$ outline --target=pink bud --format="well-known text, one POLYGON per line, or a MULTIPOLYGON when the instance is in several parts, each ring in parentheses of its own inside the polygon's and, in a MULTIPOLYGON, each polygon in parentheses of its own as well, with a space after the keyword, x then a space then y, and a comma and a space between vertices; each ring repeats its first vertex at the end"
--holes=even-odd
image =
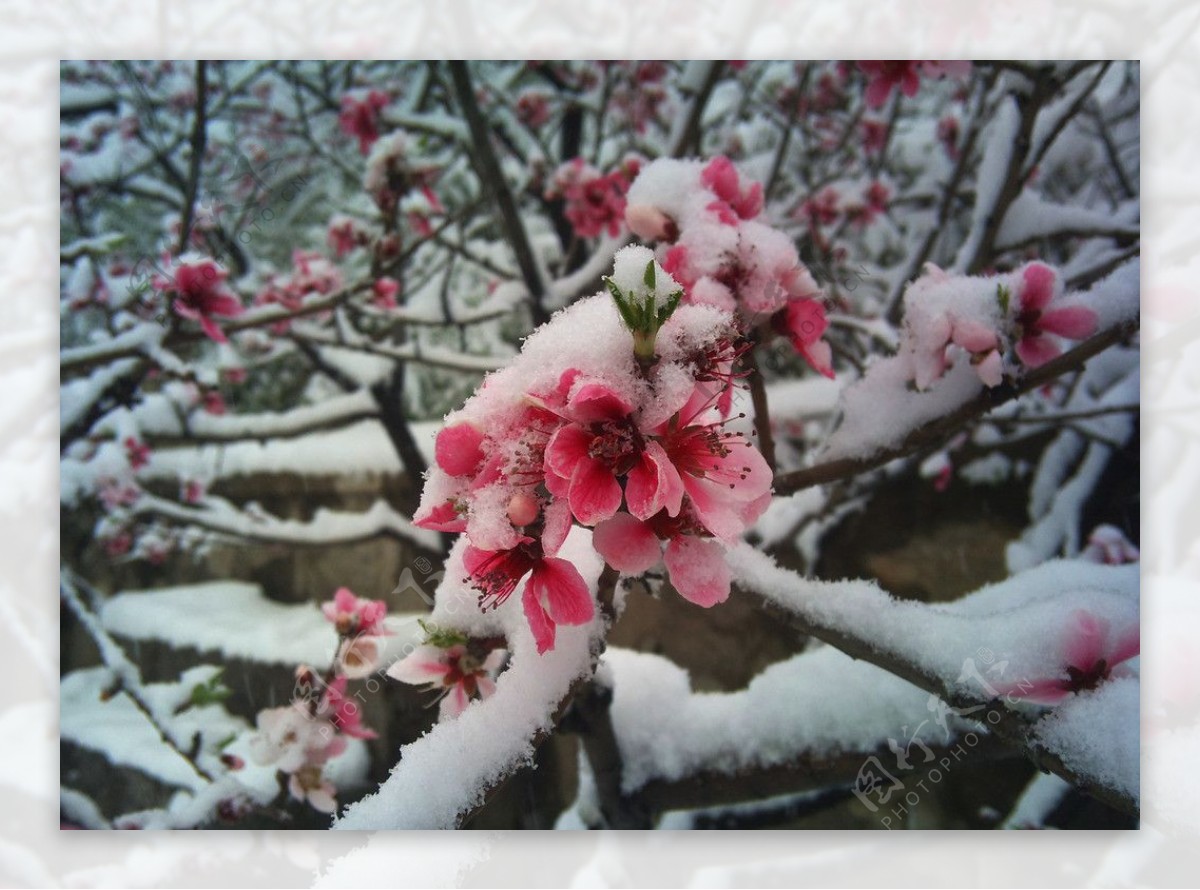
POLYGON ((540 507, 538 501, 530 495, 524 492, 517 492, 511 497, 507 509, 507 515, 513 525, 519 527, 528 525, 536 520, 540 512, 540 507))
POLYGON ((484 437, 482 432, 472 424, 464 422, 445 427, 437 435, 435 446, 435 458, 439 467, 448 474, 454 476, 470 475, 476 471, 485 458, 481 446, 484 437))

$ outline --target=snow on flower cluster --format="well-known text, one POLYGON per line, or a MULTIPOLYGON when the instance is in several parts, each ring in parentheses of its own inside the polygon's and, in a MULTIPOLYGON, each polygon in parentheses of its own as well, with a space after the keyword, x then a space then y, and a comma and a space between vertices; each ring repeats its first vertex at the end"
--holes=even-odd
POLYGON ((521 603, 540 652, 554 648, 556 626, 585 624, 594 617, 594 603, 577 567, 556 555, 573 523, 594 529, 593 546, 609 565, 625 574, 643 573, 663 560, 675 588, 688 600, 707 607, 726 599, 730 576, 718 540, 735 540, 769 503, 772 473, 758 451, 727 417, 740 347, 734 317, 715 306, 678 304, 680 287, 645 247, 631 246, 618 251, 609 291, 577 302, 532 335, 513 364, 489 376, 462 408, 448 416, 435 444, 436 466, 430 470, 415 522, 425 528, 467 535, 463 563, 484 611, 502 606, 525 579, 521 603))
POLYGON ((956 352, 968 354, 971 364, 986 387, 997 387, 1006 375, 1015 376, 1019 367, 1034 368, 1061 354, 1060 337, 1078 341, 1094 334, 1098 325, 1095 310, 1064 298, 1060 275, 1044 263, 1032 262, 1005 276, 956 276, 928 263, 924 275, 908 286, 904 297, 905 313, 900 352, 909 364, 910 377, 920 391, 928 388, 945 373, 956 352))
POLYGON ((834 376, 830 345, 822 339, 828 325, 820 288, 799 258, 792 240, 760 219, 763 208, 763 185, 745 180, 726 157, 718 157, 708 162, 660 159, 646 165, 629 191, 625 218, 632 232, 645 240, 657 241, 661 265, 683 285, 686 302, 713 306, 735 314, 744 329, 783 333, 812 368, 829 378, 834 376))

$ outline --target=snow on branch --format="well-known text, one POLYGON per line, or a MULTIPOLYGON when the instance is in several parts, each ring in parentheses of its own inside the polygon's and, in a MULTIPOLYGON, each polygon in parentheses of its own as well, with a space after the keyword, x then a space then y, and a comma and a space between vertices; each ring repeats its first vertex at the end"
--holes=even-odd
MULTIPOLYGON (((466 622, 452 625, 481 636, 502 632, 512 655, 510 667, 499 677, 494 694, 472 703, 453 720, 439 722, 430 732, 400 750, 400 759, 378 791, 347 808, 332 827, 341 830, 453 828, 483 803, 503 780, 532 761, 535 747, 552 729, 579 682, 590 677, 601 642, 604 622, 600 609, 590 624, 559 627, 555 648, 541 654, 519 605, 520 592, 497 610, 484 614, 477 611, 475 591, 465 581, 466 570, 461 561, 467 542, 461 538, 450 556, 430 622, 466 622)), ((591 547, 588 532, 574 530, 559 553, 578 567, 592 594, 601 596, 601 564, 591 547)))
POLYGON ((359 542, 383 535, 409 541, 431 552, 437 552, 439 545, 437 534, 414 526, 410 520, 380 499, 364 512, 352 512, 318 509, 310 521, 282 520, 264 513, 251 515, 218 498, 209 496, 201 506, 188 507, 147 493, 141 496, 132 509, 139 514, 157 515, 170 520, 254 542, 288 544, 302 546, 329 546, 359 542))
POLYGON ((156 412, 142 421, 142 430, 156 445, 165 446, 179 444, 225 442, 253 439, 297 438, 316 432, 344 427, 368 419, 378 419, 378 409, 368 390, 361 389, 344 396, 336 396, 313 405, 305 405, 285 411, 256 414, 216 415, 205 412, 196 412, 184 421, 171 412, 156 412))
POLYGON ((761 796, 758 784, 770 776, 775 794, 852 783, 865 761, 894 746, 901 755, 912 746, 930 748, 956 741, 972 725, 927 692, 868 662, 854 660, 834 647, 822 647, 768 667, 743 691, 719 694, 691 692, 688 673, 660 656, 609 648, 603 659, 613 689, 612 718, 621 752, 621 791, 654 810, 732 802, 761 796))
MULTIPOLYGON (((869 581, 823 582, 805 578, 776 565, 771 558, 742 543, 730 548, 727 555, 736 585, 783 609, 802 631, 903 678, 964 712, 1003 699, 1011 707, 996 711, 1000 718, 992 727, 1003 739, 1021 746, 1034 762, 1126 812, 1137 811, 1138 780, 1136 696, 1133 715, 1128 713, 1129 697, 1110 682, 1072 698, 1069 718, 1059 719, 1054 712, 1035 727, 1020 699, 1060 675, 1071 658, 1075 625, 1082 615, 1124 639, 1138 634, 1138 566, 1113 567, 1072 561, 1050 562, 1000 583, 990 585, 955 603, 937 606, 897 600, 869 581), (977 662, 986 651, 1004 665, 1003 678, 984 679, 977 662), (1133 741, 1098 745, 1096 738, 1110 739, 1118 733, 1133 734, 1133 741), (1080 726, 1093 718, 1087 732, 1080 726)), ((1106 650, 1107 668, 1117 662, 1106 650)))

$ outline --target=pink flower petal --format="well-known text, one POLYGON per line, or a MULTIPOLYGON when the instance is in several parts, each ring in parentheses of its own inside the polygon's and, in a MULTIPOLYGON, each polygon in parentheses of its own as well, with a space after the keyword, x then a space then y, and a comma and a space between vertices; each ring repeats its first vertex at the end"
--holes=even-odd
POLYGON ((594 605, 588 588, 575 565, 560 558, 545 558, 535 567, 527 583, 527 590, 531 590, 543 605, 555 624, 574 625, 585 624, 594 617, 594 605))
POLYGON ((637 575, 648 570, 658 563, 662 556, 660 542, 650 527, 627 513, 618 513, 613 517, 598 524, 593 534, 593 545, 606 563, 626 575, 637 575))
POLYGON ((388 676, 403 683, 409 683, 416 687, 426 683, 440 682, 450 671, 450 667, 442 658, 443 650, 435 646, 419 646, 410 653, 387 669, 388 676))
POLYGON ((558 429, 547 443, 544 460, 546 468, 561 477, 568 479, 572 477, 579 462, 589 458, 589 448, 594 437, 582 427, 574 424, 568 424, 558 429))
POLYGON ((998 351, 994 350, 975 366, 976 372, 983 383, 990 388, 998 387, 1003 381, 1003 361, 998 351))
POLYGON ((534 637, 538 653, 542 654, 554 648, 555 640, 555 625, 531 585, 527 585, 521 598, 524 611, 534 637))
POLYGON ((1041 330, 1075 340, 1081 340, 1091 336, 1095 333, 1098 323, 1096 313, 1088 307, 1074 306, 1045 311, 1037 322, 1041 330))
POLYGON ((629 472, 624 495, 630 511, 637 519, 646 520, 665 508, 670 516, 677 516, 680 510, 684 489, 679 473, 660 444, 649 440, 638 464, 629 472))
POLYGON ((423 504, 414 516, 414 525, 430 530, 457 533, 465 531, 467 527, 467 522, 463 515, 458 512, 453 501, 449 500, 432 507, 428 507, 423 504))
POLYGON ((869 108, 876 109, 880 108, 885 104, 892 89, 893 83, 883 77, 879 77, 869 83, 865 92, 864 97, 869 108))
POLYGON ((446 719, 457 717, 466 709, 470 702, 470 698, 461 684, 455 684, 441 700, 439 708, 439 719, 446 719))
POLYGON ((723 155, 713 158, 701 173, 701 181, 707 187, 719 198, 723 201, 729 202, 737 198, 739 193, 739 178, 736 169, 730 160, 723 155))
POLYGON ((326 813, 334 813, 337 808, 334 786, 328 782, 323 782, 321 786, 308 792, 308 803, 316 810, 326 813))
POLYGON ((684 598, 706 609, 727 600, 730 590, 730 572, 721 547, 716 542, 688 536, 683 536, 668 542, 664 557, 672 584, 684 598))
POLYGON ((1057 357, 1061 352, 1060 348, 1050 337, 1040 336, 1025 336, 1016 345, 1017 354, 1026 367, 1035 368, 1057 357))
POLYGON ((1057 275, 1052 268, 1042 263, 1034 262, 1025 267, 1023 273, 1023 285, 1019 299, 1020 308, 1025 311, 1039 311, 1045 308, 1053 298, 1057 275))
POLYGON ((704 478, 686 475, 682 479, 697 518, 705 529, 716 537, 726 540, 734 540, 744 532, 745 525, 738 510, 729 500, 727 488, 704 478))
POLYGON ((541 541, 543 552, 546 556, 554 556, 567 538, 572 524, 571 511, 566 501, 557 500, 550 503, 544 511, 544 526, 541 541))
POLYGON ((971 319, 962 319, 955 322, 952 336, 953 342, 970 352, 975 353, 984 352, 995 348, 998 342, 996 333, 991 327, 971 319))
POLYGON ((619 509, 622 501, 622 489, 609 468, 600 461, 588 458, 578 463, 572 476, 568 497, 571 509, 577 520, 584 525, 593 525, 597 522, 610 517, 619 509))
POLYGON ((599 383, 586 383, 580 387, 568 401, 568 407, 573 417, 577 422, 585 424, 606 420, 619 420, 628 416, 632 411, 632 406, 622 396, 603 384, 599 383))
POLYGON ((830 346, 826 341, 820 340, 803 346, 797 350, 810 366, 819 373, 830 379, 835 379, 835 372, 832 365, 832 351, 830 346))
POLYGON ((1109 628, 1108 621, 1083 610, 1077 610, 1071 616, 1067 633, 1066 652, 1067 664, 1085 671, 1091 668, 1106 654, 1104 650, 1109 628))
POLYGON ((1110 666, 1118 665, 1135 657, 1140 654, 1140 628, 1136 624, 1118 638, 1108 655, 1107 659, 1110 666))
POLYGON ((200 316, 199 322, 202 329, 209 338, 218 343, 228 343, 227 338, 223 331, 208 316, 200 316))

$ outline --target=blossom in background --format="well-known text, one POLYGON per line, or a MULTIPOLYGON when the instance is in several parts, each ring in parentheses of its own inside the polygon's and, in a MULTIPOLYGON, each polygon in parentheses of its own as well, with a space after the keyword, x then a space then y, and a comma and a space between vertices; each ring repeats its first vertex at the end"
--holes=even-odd
POLYGON ((516 104, 516 112, 518 117, 524 124, 532 129, 537 129, 547 122, 549 118, 549 104, 547 94, 538 91, 527 90, 518 97, 516 104))
POLYGON ((343 97, 339 117, 339 125, 342 131, 358 140, 360 153, 365 156, 379 137, 380 112, 390 101, 387 95, 377 90, 372 90, 362 99, 349 95, 343 97))
POLYGON ((325 689, 317 715, 327 718, 334 727, 342 734, 349 737, 363 739, 372 739, 378 736, 376 732, 363 725, 362 718, 362 710, 355 701, 347 696, 346 689, 348 680, 347 676, 338 676, 325 689))
POLYGON ((547 198, 561 198, 565 204, 563 213, 579 238, 595 238, 606 232, 613 238, 620 234, 626 208, 626 194, 632 180, 637 174, 640 164, 636 159, 630 159, 610 173, 604 174, 584 161, 580 156, 559 167, 546 194, 547 198))
POLYGON ((894 89, 911 98, 919 91, 921 76, 937 78, 948 76, 963 76, 971 70, 971 62, 953 61, 886 60, 882 61, 859 61, 857 66, 867 78, 868 82, 864 98, 869 108, 881 108, 887 101, 894 89))
POLYGON ((362 230, 356 220, 350 217, 339 214, 334 216, 329 225, 328 232, 328 243, 333 250, 335 257, 340 259, 358 248, 366 245, 369 240, 367 233, 362 230))
POLYGON ((1118 565, 1140 561, 1140 550, 1129 540, 1121 530, 1111 525, 1103 524, 1096 527, 1089 537, 1087 545, 1080 554, 1081 558, 1089 561, 1111 565, 1118 565))
POLYGON ((189 504, 197 504, 204 498, 206 491, 206 487, 203 481, 191 478, 181 480, 180 498, 183 502, 189 504))
POLYGON ((383 601, 360 598, 347 588, 343 587, 336 591, 332 601, 322 604, 322 611, 326 619, 333 624, 340 636, 373 636, 391 634, 382 624, 387 613, 387 606, 383 601))
POLYGON ((204 412, 218 416, 223 415, 227 412, 227 406, 222 395, 218 390, 213 389, 209 389, 204 392, 201 402, 204 412))
POLYGON ((295 703, 260 711, 256 719, 257 731, 250 741, 251 757, 260 765, 273 765, 286 773, 292 773, 308 765, 321 764, 345 750, 346 740, 338 735, 330 721, 315 716, 295 703))
POLYGON ((480 660, 464 642, 447 646, 423 645, 388 668, 388 675, 402 682, 414 685, 425 685, 428 689, 439 693, 439 715, 441 719, 455 717, 464 711, 473 698, 485 699, 495 692, 494 678, 504 661, 508 652, 503 649, 493 649, 480 660))
POLYGON ((135 437, 129 435, 123 442, 127 458, 131 469, 138 470, 144 467, 148 464, 151 451, 150 447, 135 437))
POLYGON ((831 225, 836 222, 840 214, 839 205, 840 195, 837 189, 832 186, 827 186, 815 195, 808 198, 801 204, 800 211, 802 217, 807 220, 810 227, 814 229, 821 225, 831 225))
POLYGON ((1115 668, 1140 654, 1140 629, 1136 623, 1115 632, 1107 620, 1084 610, 1077 610, 1070 615, 1061 641, 1062 671, 1054 676, 1013 684, 999 690, 1004 694, 1036 703, 1050 705, 1057 704, 1071 694, 1094 689, 1112 676, 1115 668))
POLYGON ((1016 318, 1017 334, 1016 351, 1022 362, 1029 367, 1037 367, 1058 356, 1063 351, 1052 335, 1077 340, 1085 339, 1095 333, 1098 319, 1094 311, 1084 306, 1072 306, 1050 309, 1050 305, 1059 293, 1059 280, 1056 272, 1044 264, 1034 262, 1022 269, 1016 318))
POLYGON ((385 276, 376 280, 373 285, 373 303, 380 309, 395 309, 398 305, 396 297, 400 290, 400 285, 396 280, 390 277, 385 276))
POLYGON ((244 313, 244 307, 238 297, 226 288, 224 282, 228 273, 209 258, 194 262, 183 262, 177 267, 171 280, 160 278, 155 281, 156 289, 173 294, 172 305, 174 312, 181 317, 198 322, 206 335, 216 342, 227 343, 227 337, 214 321, 214 317, 234 317, 244 313))

